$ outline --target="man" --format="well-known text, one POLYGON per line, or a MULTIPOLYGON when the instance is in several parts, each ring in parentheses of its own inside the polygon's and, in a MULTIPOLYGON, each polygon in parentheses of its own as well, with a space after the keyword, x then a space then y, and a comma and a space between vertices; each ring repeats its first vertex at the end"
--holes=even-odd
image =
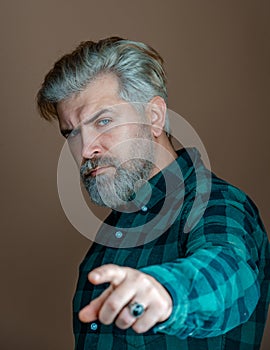
POLYGON ((161 57, 155 50, 145 44, 114 37, 96 42, 84 42, 72 53, 61 58, 47 75, 38 95, 38 106, 41 114, 46 120, 58 119, 61 132, 68 140, 73 155, 80 167, 81 178, 93 202, 98 205, 109 207, 112 211, 101 227, 90 249, 80 267, 79 279, 73 303, 74 319, 75 349, 169 349, 223 349, 230 350, 259 349, 267 314, 269 299, 269 242, 255 204, 243 192, 219 178, 205 168, 197 150, 184 148, 175 151, 170 139, 167 112, 166 78, 161 57))

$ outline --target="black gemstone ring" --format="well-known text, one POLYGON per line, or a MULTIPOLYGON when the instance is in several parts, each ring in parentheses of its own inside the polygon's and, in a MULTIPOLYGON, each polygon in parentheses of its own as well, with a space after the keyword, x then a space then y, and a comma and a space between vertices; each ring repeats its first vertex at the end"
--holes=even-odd
POLYGON ((137 318, 139 317, 144 313, 145 309, 143 305, 136 302, 135 302, 133 303, 132 303, 128 305, 130 313, 133 317, 137 318))

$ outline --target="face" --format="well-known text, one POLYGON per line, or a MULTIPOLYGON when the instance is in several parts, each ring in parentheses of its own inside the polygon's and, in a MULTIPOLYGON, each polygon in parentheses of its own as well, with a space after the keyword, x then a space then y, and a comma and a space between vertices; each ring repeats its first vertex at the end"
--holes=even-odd
POLYGON ((154 169, 154 150, 151 129, 147 122, 147 118, 136 110, 134 106, 122 100, 118 95, 118 81, 113 75, 104 75, 93 82, 81 93, 59 103, 57 107, 61 132, 68 138, 69 145, 75 159, 80 168, 82 180, 93 202, 99 205, 115 208, 125 205, 142 185, 150 177, 154 169))

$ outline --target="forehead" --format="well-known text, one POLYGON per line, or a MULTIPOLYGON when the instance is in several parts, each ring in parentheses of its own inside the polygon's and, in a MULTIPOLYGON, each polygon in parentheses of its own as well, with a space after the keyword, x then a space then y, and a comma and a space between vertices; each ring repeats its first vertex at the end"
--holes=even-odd
POLYGON ((68 127, 77 124, 81 121, 86 117, 97 112, 102 109, 114 105, 125 102, 118 96, 119 88, 119 84, 117 78, 112 74, 107 74, 96 78, 95 80, 88 85, 86 89, 78 94, 72 96, 66 100, 60 101, 57 105, 57 109, 59 120, 60 126, 68 127))

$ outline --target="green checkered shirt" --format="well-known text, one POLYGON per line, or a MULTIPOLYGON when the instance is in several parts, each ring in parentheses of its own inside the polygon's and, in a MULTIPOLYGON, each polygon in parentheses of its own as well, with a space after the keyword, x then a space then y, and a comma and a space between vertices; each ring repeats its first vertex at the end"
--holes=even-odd
POLYGON ((177 160, 149 180, 147 184, 143 186, 134 200, 130 212, 113 211, 105 221, 97 234, 96 239, 80 266, 79 278, 75 295, 73 300, 75 345, 76 350, 90 349, 105 350, 159 349, 182 350, 244 350, 259 349, 268 311, 270 271, 269 267, 270 251, 268 238, 256 207, 250 198, 240 190, 221 179, 206 169, 197 150, 193 148, 179 150, 177 160), (79 321, 78 312, 93 299, 99 296, 108 284, 93 286, 86 277, 93 268, 109 263, 136 268, 156 278, 169 292, 173 301, 173 311, 168 320, 157 325, 144 334, 137 334, 132 329, 122 330, 113 325, 103 325, 97 320, 87 324, 79 321))

